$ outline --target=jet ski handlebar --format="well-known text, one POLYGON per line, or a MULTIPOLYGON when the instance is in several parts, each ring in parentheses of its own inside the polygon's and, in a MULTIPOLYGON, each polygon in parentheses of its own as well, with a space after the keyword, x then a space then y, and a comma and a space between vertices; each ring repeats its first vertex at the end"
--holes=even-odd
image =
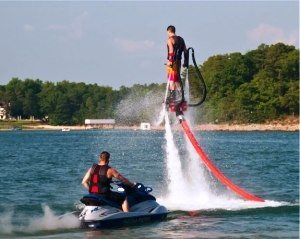
POLYGON ((129 186, 120 181, 112 181, 112 183, 118 186, 118 191, 128 191, 137 190, 141 192, 147 193, 147 194, 153 191, 153 189, 151 187, 145 186, 141 183, 134 183, 136 184, 132 187, 129 186))

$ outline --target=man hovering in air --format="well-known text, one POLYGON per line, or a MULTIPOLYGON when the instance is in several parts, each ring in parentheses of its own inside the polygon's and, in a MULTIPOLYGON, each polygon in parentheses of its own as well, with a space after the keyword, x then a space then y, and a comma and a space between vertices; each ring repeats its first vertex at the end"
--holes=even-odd
POLYGON ((183 38, 175 34, 176 30, 174 26, 171 25, 167 27, 167 34, 168 38, 167 43, 167 48, 168 52, 167 59, 167 75, 169 83, 169 90, 166 104, 173 102, 176 106, 176 116, 182 114, 179 108, 184 98, 182 88, 182 84, 180 74, 181 69, 181 65, 182 53, 184 53, 184 62, 183 66, 187 68, 187 49, 183 38))

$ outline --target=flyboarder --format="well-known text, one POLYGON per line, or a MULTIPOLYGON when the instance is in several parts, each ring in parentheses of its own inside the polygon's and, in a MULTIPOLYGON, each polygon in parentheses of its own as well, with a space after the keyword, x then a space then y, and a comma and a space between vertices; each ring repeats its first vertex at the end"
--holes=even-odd
POLYGON ((187 68, 187 54, 188 54, 184 39, 181 37, 176 35, 176 28, 171 25, 167 27, 167 37, 168 35, 167 44, 167 51, 168 49, 167 56, 167 75, 169 83, 168 96, 165 103, 168 105, 173 102, 176 106, 176 116, 183 114, 179 109, 180 104, 183 102, 184 98, 182 88, 182 84, 180 74, 181 69, 181 65, 182 53, 184 53, 184 62, 183 66, 187 68))

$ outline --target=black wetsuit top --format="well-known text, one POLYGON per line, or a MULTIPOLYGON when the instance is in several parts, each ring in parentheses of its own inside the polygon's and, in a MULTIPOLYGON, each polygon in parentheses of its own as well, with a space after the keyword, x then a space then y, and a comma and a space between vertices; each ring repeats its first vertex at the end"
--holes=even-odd
POLYGON ((174 46, 174 54, 173 59, 169 59, 169 47, 167 44, 168 52, 168 59, 172 61, 173 62, 179 60, 177 61, 181 61, 182 57, 182 53, 184 52, 185 48, 185 43, 183 38, 179 36, 173 36, 170 38, 174 38, 175 43, 174 46))

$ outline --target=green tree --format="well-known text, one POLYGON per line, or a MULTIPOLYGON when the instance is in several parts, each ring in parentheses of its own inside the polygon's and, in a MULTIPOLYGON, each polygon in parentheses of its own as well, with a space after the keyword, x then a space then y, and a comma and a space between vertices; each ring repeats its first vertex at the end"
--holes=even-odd
POLYGON ((9 114, 13 117, 23 116, 23 110, 24 90, 24 85, 23 81, 17 78, 13 78, 6 86, 6 94, 9 107, 9 114))
MULTIPOLYGON (((261 122, 290 115, 299 115, 299 49, 278 42, 278 44, 270 45, 261 44, 257 49, 249 51, 245 54, 235 53, 214 56, 210 57, 199 67, 206 82, 208 92, 206 101, 200 108, 195 108, 196 116, 196 122, 261 122)), ((50 124, 82 124, 86 118, 116 118, 120 123, 137 124, 143 120, 149 121, 153 115, 157 114, 156 109, 160 109, 165 89, 167 83, 146 85, 136 84, 131 87, 121 86, 119 90, 115 90, 110 87, 105 87, 94 84, 77 83, 66 81, 55 83, 29 79, 22 80, 14 77, 6 86, 0 86, 0 104, 9 106, 9 113, 14 117, 21 116, 25 118, 32 116, 40 119, 48 116, 50 124)), ((195 74, 195 67, 189 67, 189 75, 190 97, 195 103, 200 96, 201 86, 195 74)))

